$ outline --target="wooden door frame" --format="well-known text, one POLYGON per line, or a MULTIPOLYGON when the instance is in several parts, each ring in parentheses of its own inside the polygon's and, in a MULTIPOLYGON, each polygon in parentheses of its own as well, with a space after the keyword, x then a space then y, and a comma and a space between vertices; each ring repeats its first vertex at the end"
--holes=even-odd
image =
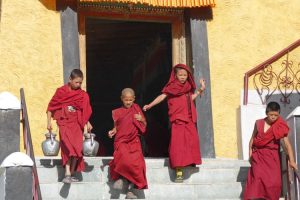
MULTIPOLYGON (((80 64, 80 68, 85 75, 86 73, 86 19, 89 17, 95 17, 101 19, 113 20, 134 21, 149 22, 166 23, 170 23, 172 27, 172 62, 173 66, 179 63, 187 64, 186 45, 185 23, 184 18, 184 9, 176 9, 158 8, 150 7, 134 8, 129 4, 126 6, 118 6, 114 5, 106 6, 108 5, 94 7, 82 5, 78 6, 78 20, 79 42, 80 64)), ((83 89, 86 89, 86 78, 82 85, 83 89)))

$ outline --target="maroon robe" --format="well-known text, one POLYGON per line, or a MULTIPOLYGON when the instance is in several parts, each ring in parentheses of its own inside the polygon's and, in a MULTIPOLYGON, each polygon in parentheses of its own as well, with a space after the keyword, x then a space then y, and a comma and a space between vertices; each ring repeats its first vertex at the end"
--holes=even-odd
POLYGON ((146 168, 139 137, 139 134, 145 133, 146 129, 145 125, 141 122, 137 121, 134 117, 135 114, 140 114, 144 117, 141 109, 137 104, 133 104, 130 108, 121 107, 112 111, 112 116, 115 123, 117 132, 115 136, 114 143, 114 159, 109 163, 110 167, 110 174, 112 179, 116 180, 123 177, 133 183, 137 189, 147 189, 146 168))
POLYGON ((265 119, 261 119, 256 121, 257 133, 253 140, 251 164, 251 168, 249 170, 246 184, 245 188, 244 199, 257 199, 259 198, 271 200, 277 200, 280 198, 281 188, 281 173, 279 151, 280 143, 280 139, 287 136, 289 130, 288 126, 284 120, 280 116, 276 122, 272 124, 268 130, 264 132, 265 119))
POLYGON ((197 115, 195 105, 192 99, 192 95, 196 87, 193 77, 188 67, 182 64, 178 64, 173 68, 169 81, 163 89, 162 93, 166 94, 168 98, 168 112, 170 121, 172 126, 171 129, 171 139, 169 149, 170 164, 172 168, 181 167, 192 165, 201 164, 202 162, 200 152, 200 148, 198 132, 196 127, 197 115), (180 68, 185 69, 188 73, 188 78, 185 83, 181 83, 176 79, 175 68, 180 68))
POLYGON ((75 157, 78 161, 75 171, 84 171, 84 164, 82 151, 83 141, 83 129, 85 125, 88 121, 91 115, 92 111, 88 94, 84 91, 80 89, 75 90, 71 90, 68 85, 64 85, 56 90, 56 92, 49 103, 47 110, 52 112, 52 116, 56 121, 59 128, 61 151, 62 161, 64 166, 71 157, 75 157), (68 109, 68 106, 72 106, 74 110, 68 109))

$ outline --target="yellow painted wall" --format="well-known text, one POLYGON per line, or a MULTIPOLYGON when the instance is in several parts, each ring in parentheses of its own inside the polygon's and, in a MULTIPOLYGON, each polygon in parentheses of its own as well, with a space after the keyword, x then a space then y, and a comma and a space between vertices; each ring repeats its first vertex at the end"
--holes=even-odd
POLYGON ((213 117, 215 148, 217 157, 238 158, 237 143, 237 135, 240 134, 238 109, 240 105, 240 93, 243 86, 243 77, 245 72, 269 58, 298 39, 300 39, 300 0, 291 0, 287 1, 283 0, 253 0, 249 1, 233 0, 216 0, 217 5, 213 10, 213 19, 208 24, 208 36, 210 63, 211 68, 213 117))
POLYGON ((46 131, 46 115, 45 113, 48 102, 57 87, 63 84, 63 75, 60 16, 58 12, 52 10, 55 6, 52 1, 42 0, 44 1, 34 0, 2 0, 2 9, 0 27, 0 91, 8 91, 19 97, 19 88, 23 87, 25 91, 32 134, 36 155, 42 155, 40 145, 46 131))
MULTIPOLYGON (((287 1, 259 0, 244 1, 236 0, 217 0, 217 5, 213 10, 213 20, 208 22, 208 36, 212 86, 213 117, 215 146, 217 157, 237 158, 237 137, 240 133, 238 128, 239 120, 238 109, 240 105, 240 92, 243 87, 243 76, 245 72, 270 57, 296 40, 300 38, 300 0, 291 0, 287 1)), ((46 130, 46 117, 45 112, 47 104, 56 88, 63 84, 63 77, 60 16, 58 12, 53 11, 54 6, 51 0, 2 0, 2 10, 0 26, 0 91, 9 91, 19 96, 19 87, 25 88, 31 128, 36 155, 42 155, 40 144, 44 138, 43 134, 46 130)))

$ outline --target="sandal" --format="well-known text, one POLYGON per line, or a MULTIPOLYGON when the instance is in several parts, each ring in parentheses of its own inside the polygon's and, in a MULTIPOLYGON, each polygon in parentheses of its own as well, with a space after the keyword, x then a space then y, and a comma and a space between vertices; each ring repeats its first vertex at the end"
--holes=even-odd
POLYGON ((70 175, 66 175, 62 181, 63 183, 67 184, 71 184, 72 182, 72 177, 70 175))
POLYGON ((178 183, 182 183, 183 181, 183 169, 181 168, 176 168, 176 177, 175 182, 178 183))
POLYGON ((71 176, 71 181, 74 182, 78 182, 81 181, 77 178, 73 176, 71 176))
POLYGON ((128 193, 127 191, 126 198, 127 199, 137 199, 137 197, 133 192, 129 191, 128 193))

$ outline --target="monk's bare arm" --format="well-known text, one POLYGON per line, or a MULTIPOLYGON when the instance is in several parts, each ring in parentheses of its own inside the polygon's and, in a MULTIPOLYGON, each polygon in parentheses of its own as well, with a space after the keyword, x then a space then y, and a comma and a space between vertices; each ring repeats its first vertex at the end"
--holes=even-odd
POLYGON ((168 96, 166 94, 162 94, 160 95, 153 100, 150 104, 144 106, 143 109, 145 111, 146 111, 150 109, 154 106, 160 103, 164 100, 166 100, 164 99, 168 96))
POLYGON ((257 133, 257 129, 256 124, 255 122, 253 133, 249 142, 249 160, 251 160, 252 154, 252 150, 253 140, 257 133))
POLYGON ((295 162, 294 155, 291 144, 290 143, 288 137, 284 137, 283 140, 284 144, 286 148, 289 160, 289 163, 291 167, 297 170, 298 168, 296 163, 295 162))
POLYGON ((200 79, 199 82, 201 86, 201 88, 196 91, 192 96, 192 100, 195 100, 198 96, 199 94, 201 96, 205 89, 206 88, 205 81, 204 79, 200 79))
POLYGON ((199 94, 201 96, 204 91, 205 90, 200 89, 198 90, 193 94, 192 95, 192 100, 195 100, 198 96, 199 94))
POLYGON ((52 126, 51 121, 52 114, 51 111, 47 111, 47 128, 50 132, 52 130, 52 126))
POLYGON ((111 129, 108 133, 108 137, 112 138, 117 132, 116 126, 114 122, 114 126, 113 129, 111 129))

